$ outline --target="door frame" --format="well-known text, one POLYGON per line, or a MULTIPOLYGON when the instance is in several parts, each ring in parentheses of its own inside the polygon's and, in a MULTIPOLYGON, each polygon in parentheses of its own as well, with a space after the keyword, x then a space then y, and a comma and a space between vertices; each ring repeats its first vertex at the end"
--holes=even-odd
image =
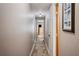
POLYGON ((60 56, 60 15, 59 10, 60 6, 59 8, 59 3, 56 3, 56 56, 60 56))
POLYGON ((52 47, 52 43, 53 45, 53 56, 60 56, 60 12, 59 14, 60 9, 59 11, 60 6, 59 5, 61 4, 57 3, 54 3, 56 4, 51 4, 50 13, 51 11, 50 16, 51 14, 50 19, 50 24, 51 22, 50 28, 51 26, 50 30, 51 34, 50 32, 50 42, 49 42, 52 47), (51 42, 52 41, 54 42, 51 42))

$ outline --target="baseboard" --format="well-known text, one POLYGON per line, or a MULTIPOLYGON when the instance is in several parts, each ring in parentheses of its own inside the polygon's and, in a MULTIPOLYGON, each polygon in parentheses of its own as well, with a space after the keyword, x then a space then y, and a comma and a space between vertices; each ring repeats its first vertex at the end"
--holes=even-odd
POLYGON ((30 53, 29 56, 32 56, 33 51, 35 46, 35 42, 33 45, 30 53))

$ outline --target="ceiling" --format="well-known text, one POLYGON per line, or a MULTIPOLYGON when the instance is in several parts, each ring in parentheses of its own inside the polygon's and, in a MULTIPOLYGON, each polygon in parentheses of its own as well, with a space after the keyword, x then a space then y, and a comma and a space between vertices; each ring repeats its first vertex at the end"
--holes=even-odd
POLYGON ((30 3, 31 12, 32 11, 36 11, 34 12, 39 11, 47 11, 49 9, 51 4, 49 3, 30 3))

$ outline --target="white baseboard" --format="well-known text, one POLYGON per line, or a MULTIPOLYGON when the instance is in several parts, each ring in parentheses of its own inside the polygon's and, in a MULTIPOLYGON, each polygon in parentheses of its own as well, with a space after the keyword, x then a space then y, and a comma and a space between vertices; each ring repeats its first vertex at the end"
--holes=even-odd
POLYGON ((32 56, 33 51, 35 46, 35 42, 33 45, 30 53, 29 56, 32 56))

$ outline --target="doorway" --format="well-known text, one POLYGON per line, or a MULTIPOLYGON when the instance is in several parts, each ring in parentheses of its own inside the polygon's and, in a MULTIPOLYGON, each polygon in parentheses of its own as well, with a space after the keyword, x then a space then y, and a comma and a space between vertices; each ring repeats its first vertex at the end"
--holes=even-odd
POLYGON ((36 22, 36 41, 44 41, 45 37, 45 16, 41 17, 37 17, 36 22))

